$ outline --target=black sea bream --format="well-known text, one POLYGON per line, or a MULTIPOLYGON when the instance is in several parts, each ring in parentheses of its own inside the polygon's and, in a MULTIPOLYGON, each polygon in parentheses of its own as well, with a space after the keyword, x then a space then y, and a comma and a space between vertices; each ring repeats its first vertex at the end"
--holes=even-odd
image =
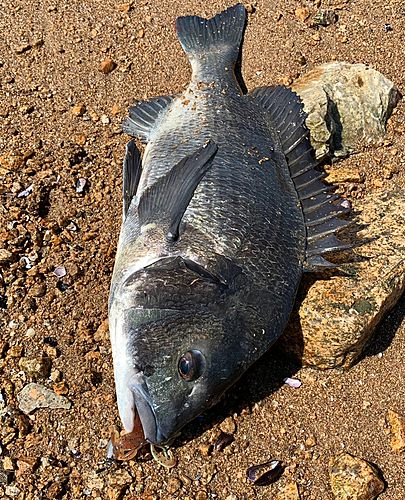
POLYGON ((348 247, 332 234, 348 223, 337 218, 347 210, 319 179, 321 174, 315 171, 302 106, 297 96, 285 87, 265 87, 243 95, 232 71, 238 55, 246 19, 245 7, 239 4, 208 20, 195 16, 180 17, 176 22, 177 36, 192 65, 192 79, 183 95, 164 96, 135 104, 123 126, 124 130, 147 144, 143 160, 133 140, 128 144, 124 165, 124 215, 111 287, 109 318, 118 406, 124 428, 128 432, 133 430, 135 417, 141 421, 146 440, 154 444, 164 443, 188 422, 212 405, 278 338, 286 325, 303 270, 318 270, 332 266, 320 255, 348 247))

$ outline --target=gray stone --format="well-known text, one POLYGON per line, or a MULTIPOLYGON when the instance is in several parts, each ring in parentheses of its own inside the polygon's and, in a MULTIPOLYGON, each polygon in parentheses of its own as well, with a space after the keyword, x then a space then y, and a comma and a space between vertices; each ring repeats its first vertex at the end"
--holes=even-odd
POLYGON ((386 124, 400 97, 397 87, 390 81, 377 71, 362 64, 351 64, 343 62, 331 62, 317 67, 299 79, 292 85, 292 89, 300 96, 304 104, 304 109, 308 115, 306 123, 311 132, 311 142, 315 151, 316 157, 319 161, 327 156, 339 158, 344 157, 356 151, 358 143, 378 142, 386 135, 386 124))
POLYGON ((32 383, 25 386, 17 396, 20 410, 25 413, 28 414, 38 408, 48 408, 55 409, 59 408, 66 409, 70 409, 71 403, 68 399, 62 396, 58 395, 53 391, 40 384, 32 383))
POLYGON ((322 369, 338 367, 348 368, 354 364, 362 354, 362 350, 371 337, 381 319, 396 303, 403 293, 405 286, 405 237, 403 231, 405 224, 405 193, 398 187, 394 186, 390 192, 378 190, 361 200, 356 200, 353 205, 353 212, 358 214, 356 218, 357 227, 362 228, 356 235, 352 234, 356 229, 355 225, 347 231, 350 241, 363 244, 352 250, 350 259, 348 255, 335 256, 335 262, 341 262, 340 270, 326 272, 315 280, 312 276, 304 277, 297 298, 296 304, 289 323, 280 339, 280 344, 286 352, 306 366, 316 367, 322 369))

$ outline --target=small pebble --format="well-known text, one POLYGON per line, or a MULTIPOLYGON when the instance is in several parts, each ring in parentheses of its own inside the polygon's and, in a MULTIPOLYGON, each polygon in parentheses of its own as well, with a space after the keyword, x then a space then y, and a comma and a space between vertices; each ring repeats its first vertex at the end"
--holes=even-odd
POLYGON ((87 136, 85 134, 81 134, 77 137, 76 142, 77 144, 81 146, 84 146, 86 144, 87 140, 87 136))
POLYGON ((110 123, 110 120, 108 116, 104 114, 101 117, 101 122, 106 125, 110 123))
POLYGON ((4 264, 10 261, 12 257, 12 253, 5 249, 0 249, 0 264, 4 264))
POLYGON ((209 456, 212 450, 212 445, 210 444, 203 444, 199 446, 199 450, 202 455, 205 456, 209 456))
POLYGON ((171 479, 170 477, 167 483, 167 490, 169 494, 172 494, 179 490, 181 488, 182 484, 180 480, 178 478, 172 477, 171 479))
POLYGON ((337 15, 335 11, 331 9, 320 9, 312 18, 315 24, 317 25, 324 26, 328 26, 337 22, 337 15))
POLYGON ((39 284, 35 284, 29 291, 29 295, 33 296, 34 297, 43 297, 46 293, 47 288, 45 283, 37 283, 39 284))
POLYGON ((389 421, 391 429, 391 447, 394 452, 401 452, 405 451, 405 417, 389 409, 389 421))
POLYGON ((53 387, 54 392, 59 395, 64 395, 68 394, 69 390, 69 389, 65 381, 61 381, 54 384, 53 387))
POLYGON ((22 346, 18 345, 13 345, 15 346, 11 346, 7 353, 8 356, 14 358, 20 358, 22 354, 23 348, 22 346))
POLYGON ((300 500, 300 497, 297 484, 295 483, 290 483, 280 490, 275 498, 275 500, 300 500))
POLYGON ((10 457, 6 456, 3 460, 3 469, 6 470, 12 471, 16 469, 15 461, 10 457))
POLYGON ((75 223, 71 221, 70 221, 66 227, 65 229, 67 229, 69 231, 77 231, 77 227, 75 223))
POLYGON ((292 84, 293 82, 293 80, 291 76, 285 76, 280 79, 280 84, 286 86, 288 86, 292 84))
POLYGON ((53 370, 50 375, 51 380, 56 383, 61 381, 61 372, 58 370, 53 370))
POLYGON ((98 68, 98 72, 99 71, 102 73, 107 74, 111 72, 116 68, 116 64, 112 59, 108 58, 101 62, 98 68))
POLYGON ((72 108, 72 114, 75 116, 81 116, 85 113, 86 109, 85 105, 83 103, 79 103, 72 108))
POLYGON ((219 425, 220 430, 225 433, 230 434, 231 434, 235 433, 236 429, 236 425, 234 420, 232 416, 228 417, 219 425))
POLYGON ((34 457, 22 457, 17 460, 17 464, 18 470, 16 474, 17 479, 18 478, 25 474, 32 474, 34 471, 38 463, 38 458, 34 457))
POLYGON ((13 480, 14 475, 14 471, 8 471, 0 468, 0 484, 2 484, 9 485, 13 480))
POLYGON ((313 436, 309 436, 306 440, 305 442, 306 446, 312 447, 316 445, 317 443, 316 438, 313 436))
POLYGON ((130 3, 124 3, 126 4, 121 4, 117 6, 118 11, 122 12, 127 13, 130 11, 132 4, 130 3))
POLYGON ((19 365, 22 370, 30 376, 35 379, 42 378, 40 379, 48 378, 50 373, 51 366, 51 362, 50 358, 46 357, 34 358, 25 357, 21 357, 19 361, 19 365))
POLYGON ((300 8, 296 9, 295 13, 298 18, 302 21, 304 22, 310 16, 309 9, 305 7, 304 8, 300 8))

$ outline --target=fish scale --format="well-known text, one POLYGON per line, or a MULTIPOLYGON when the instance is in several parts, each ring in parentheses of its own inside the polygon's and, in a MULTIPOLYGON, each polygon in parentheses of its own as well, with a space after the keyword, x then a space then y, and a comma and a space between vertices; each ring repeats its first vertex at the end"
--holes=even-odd
MULTIPOLYGON (((307 270, 320 270, 333 266, 322 257, 326 252, 345 249, 349 246, 333 235, 348 223, 339 219, 348 209, 320 180, 322 175, 314 168, 302 104, 294 93, 283 87, 263 87, 243 96, 232 69, 238 55, 246 18, 245 8, 239 4, 208 20, 193 15, 176 20, 177 35, 192 65, 193 75, 189 86, 182 96, 163 96, 135 103, 123 125, 124 130, 147 144, 143 159, 132 140, 128 143, 124 163, 124 216, 110 291, 109 318, 118 408, 126 432, 138 430, 140 420, 146 440, 153 444, 165 443, 190 421, 212 405, 281 334, 290 314, 302 273, 307 270)), ((116 450, 127 448, 125 443, 117 443, 116 450)))

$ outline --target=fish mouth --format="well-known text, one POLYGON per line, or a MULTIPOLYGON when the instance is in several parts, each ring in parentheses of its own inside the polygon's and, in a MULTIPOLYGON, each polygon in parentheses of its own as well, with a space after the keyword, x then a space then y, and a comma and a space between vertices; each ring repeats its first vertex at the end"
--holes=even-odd
POLYGON ((155 413, 151 399, 143 374, 140 372, 132 376, 128 384, 128 388, 131 391, 133 399, 133 407, 134 417, 136 417, 136 411, 141 422, 145 438, 148 442, 157 445, 167 440, 166 437, 162 435, 158 426, 155 413))

